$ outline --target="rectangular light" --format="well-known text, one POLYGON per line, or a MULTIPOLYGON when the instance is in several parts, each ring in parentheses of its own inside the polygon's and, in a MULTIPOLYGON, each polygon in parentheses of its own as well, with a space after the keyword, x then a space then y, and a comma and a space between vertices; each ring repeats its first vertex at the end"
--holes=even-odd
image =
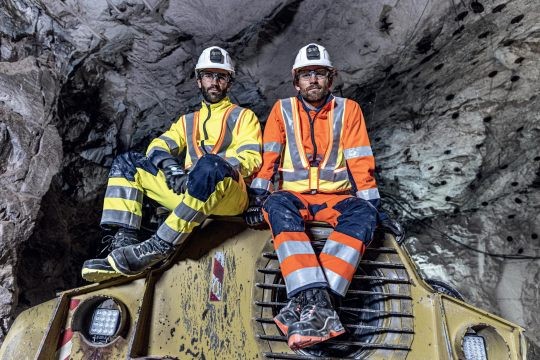
POLYGON ((115 309, 105 309, 99 308, 94 311, 89 332, 90 335, 111 336, 115 334, 120 314, 120 311, 115 309))
POLYGON ((488 360, 487 353, 485 345, 485 341, 482 336, 474 335, 465 335, 463 341, 463 349, 465 356, 465 360, 488 360))

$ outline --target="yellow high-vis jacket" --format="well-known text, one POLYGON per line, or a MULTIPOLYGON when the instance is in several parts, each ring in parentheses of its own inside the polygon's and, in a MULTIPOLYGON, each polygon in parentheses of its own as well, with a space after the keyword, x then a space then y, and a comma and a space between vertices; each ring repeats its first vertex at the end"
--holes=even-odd
POLYGON ((216 154, 228 161, 245 178, 249 177, 258 170, 262 162, 262 133, 257 116, 250 110, 234 104, 227 97, 215 104, 208 104, 203 101, 199 111, 181 116, 167 131, 152 141, 148 147, 146 154, 152 163, 158 167, 163 160, 173 157, 177 157, 186 150, 184 168, 191 169, 202 155, 206 153, 216 154))

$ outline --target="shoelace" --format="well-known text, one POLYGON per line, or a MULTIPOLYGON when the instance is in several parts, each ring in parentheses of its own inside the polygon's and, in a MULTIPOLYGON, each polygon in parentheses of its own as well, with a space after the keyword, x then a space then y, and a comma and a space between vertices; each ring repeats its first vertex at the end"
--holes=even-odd
POLYGON ((139 244, 134 248, 134 252, 139 256, 149 255, 157 252, 164 253, 168 250, 169 246, 168 246, 154 237, 152 237, 151 240, 145 241, 139 244))
POLYGON ((130 237, 126 236, 124 232, 118 232, 114 235, 105 235, 100 242, 104 245, 99 255, 127 245, 131 245, 134 243, 130 237))

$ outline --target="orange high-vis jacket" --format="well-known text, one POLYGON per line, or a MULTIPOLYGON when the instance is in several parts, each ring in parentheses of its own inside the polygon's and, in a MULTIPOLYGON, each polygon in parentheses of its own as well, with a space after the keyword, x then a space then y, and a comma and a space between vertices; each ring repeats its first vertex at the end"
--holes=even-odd
POLYGON ((317 148, 317 155, 313 156, 314 149, 309 118, 300 100, 295 97, 277 101, 268 118, 263 138, 264 150, 262 167, 251 187, 273 191, 272 182, 275 170, 279 171, 280 179, 279 188, 302 193, 310 192, 331 193, 339 193, 352 189, 354 184, 357 196, 366 200, 375 200, 380 198, 374 177, 375 162, 369 140, 363 115, 360 106, 353 100, 333 96, 319 112, 310 109, 310 115, 313 121, 315 143, 317 148))

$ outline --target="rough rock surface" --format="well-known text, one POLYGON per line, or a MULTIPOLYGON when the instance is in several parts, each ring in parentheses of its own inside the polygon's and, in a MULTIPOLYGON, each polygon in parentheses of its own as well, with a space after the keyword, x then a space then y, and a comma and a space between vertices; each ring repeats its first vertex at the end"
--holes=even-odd
POLYGON ((536 0, 485 1, 399 0, 391 2, 309 1, 296 0, 255 2, 244 0, 190 2, 99 0, 94 1, 4 0, 0 5, 0 312, 3 332, 19 310, 54 296, 54 291, 80 284, 78 269, 85 258, 95 255, 101 236, 97 225, 108 167, 115 155, 129 148, 143 149, 151 138, 167 128, 177 115, 195 108, 199 101, 192 71, 200 50, 212 44, 228 48, 238 64, 238 75, 230 97, 240 104, 252 108, 263 121, 275 99, 293 94, 289 69, 298 48, 313 40, 327 47, 340 74, 334 93, 356 99, 364 109, 378 165, 379 187, 384 196, 385 208, 404 223, 409 234, 406 244, 427 277, 446 281, 462 292, 468 301, 525 326, 532 341, 540 345, 540 320, 538 316, 540 264, 540 114, 540 3, 536 0))

